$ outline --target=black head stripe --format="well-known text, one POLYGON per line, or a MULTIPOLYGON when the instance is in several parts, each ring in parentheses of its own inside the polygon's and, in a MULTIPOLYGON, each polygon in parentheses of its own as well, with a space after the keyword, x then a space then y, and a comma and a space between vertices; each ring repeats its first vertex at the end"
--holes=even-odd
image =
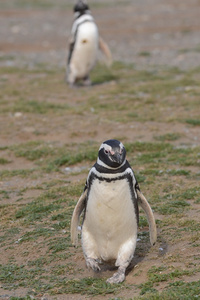
POLYGON ((101 147, 100 145, 98 156, 100 160, 101 161, 106 165, 109 167, 114 168, 118 168, 122 165, 124 164, 126 156, 126 151, 123 145, 120 141, 112 139, 110 140, 108 140, 102 143, 101 147))
POLYGON ((120 146, 120 141, 113 139, 109 139, 111 140, 104 141, 103 144, 106 144, 112 147, 113 148, 121 147, 120 146))
POLYGON ((110 174, 115 174, 119 173, 119 174, 124 172, 127 168, 130 168, 130 166, 127 160, 126 163, 122 166, 118 168, 113 169, 107 168, 103 166, 98 164, 99 163, 95 163, 95 165, 94 166, 99 173, 110 174))
POLYGON ((79 17, 80 16, 84 14, 87 13, 88 9, 89 11, 89 6, 84 2, 81 0, 80 0, 75 4, 74 9, 74 13, 79 13, 79 17))

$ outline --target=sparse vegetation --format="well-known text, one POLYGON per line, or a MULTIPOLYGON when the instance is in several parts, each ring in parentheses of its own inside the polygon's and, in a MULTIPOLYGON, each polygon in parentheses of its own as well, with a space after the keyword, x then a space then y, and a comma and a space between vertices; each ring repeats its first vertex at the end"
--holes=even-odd
MULTIPOLYGON (((93 85, 90 89, 82 86, 71 90, 63 80, 65 69, 41 63, 30 66, 1 66, 0 71, 0 108, 2 141, 0 147, 0 279, 3 294, 7 294, 11 291, 23 291, 22 296, 10 296, 10 300, 27 300, 40 298, 46 293, 50 299, 59 299, 59 294, 70 296, 76 294, 94 298, 101 295, 110 300, 147 299, 145 300, 197 299, 200 293, 199 267, 199 229, 200 189, 199 184, 200 148, 197 135, 199 124, 199 98, 200 94, 199 77, 199 68, 184 70, 176 68, 152 66, 146 70, 136 69, 133 64, 116 61, 110 69, 100 63, 91 73, 93 85), (112 286, 105 282, 109 271, 94 275, 86 269, 81 247, 73 248, 70 241, 70 222, 73 209, 83 190, 88 171, 95 161, 100 143, 106 138, 117 138, 125 144, 128 160, 133 168, 142 191, 151 204, 156 217, 158 228, 158 241, 155 247, 150 247, 147 220, 141 208, 137 248, 133 263, 134 267, 128 273, 128 279, 125 283, 112 286)), ((12 0, 15 9, 54 9, 58 4, 53 1, 24 1, 12 0)), ((8 60, 15 63, 15 54, 0 57, 0 62, 8 60)), ((145 59, 151 57, 151 52, 141 50, 137 55, 145 59)), ((2 9, 10 9, 10 4, 6 1, 0 5, 2 9)), ((105 0, 94 7, 110 6, 105 0)), ((59 1, 63 9, 70 5, 59 1)), ((182 53, 195 50, 182 49, 182 53)), ((121 5, 123 1, 116 1, 121 5)))
MULTIPOLYGON (((11 180, 15 178, 22 178, 26 181, 40 179, 35 186, 23 188, 18 192, 17 202, 5 203, 6 198, 11 200, 14 192, 5 187, 0 193, 4 201, 1 210, 2 223, 1 244, 2 252, 7 248, 9 260, 1 264, 1 281, 5 289, 25 287, 35 290, 35 294, 48 292, 53 295, 69 293, 75 293, 93 295, 119 294, 132 287, 131 283, 117 286, 110 286, 105 283, 105 279, 101 279, 85 276, 85 267, 80 267, 72 259, 76 252, 81 253, 81 249, 75 250, 71 247, 69 233, 70 220, 75 202, 82 192, 87 173, 84 169, 80 172, 82 180, 71 185, 70 175, 65 175, 63 171, 66 167, 86 165, 90 168, 96 159, 99 143, 90 140, 82 143, 72 143, 38 140, 36 134, 36 138, 24 143, 14 143, 10 145, 0 146, 5 158, 0 160, 2 165, 12 165, 13 161, 9 160, 9 155, 15 156, 15 162, 19 159, 31 164, 31 168, 5 169, 0 171, 1 180, 11 180), (34 244, 36 253, 41 253, 35 260, 31 257, 33 252, 30 247, 34 244), (22 255, 26 258, 27 264, 20 264, 17 259, 22 255), (13 251, 17 248, 23 249, 19 257, 15 256, 13 251), (44 181, 48 173, 51 175, 48 182, 44 181), (30 196, 35 189, 38 196, 30 196)), ((199 246, 199 239, 196 234, 200 228, 198 218, 190 220, 188 213, 194 211, 193 205, 199 205, 199 186, 194 182, 198 175, 193 167, 199 165, 198 155, 200 151, 200 147, 191 145, 183 147, 172 144, 182 138, 182 134, 168 131, 164 134, 154 135, 151 142, 141 141, 130 142, 126 137, 119 138, 125 143, 128 158, 135 171, 142 190, 149 200, 157 216, 157 222, 160 229, 158 245, 164 238, 168 244, 174 245, 178 238, 187 243, 189 232, 191 236, 187 248, 193 251, 199 246)), ((98 101, 94 101, 94 94, 99 87, 94 85, 94 90, 83 91, 87 99, 75 107, 67 104, 63 105, 61 111, 58 104, 47 105, 42 101, 31 110, 23 108, 20 112, 30 114, 31 118, 35 118, 42 113, 51 116, 53 111, 56 116, 63 116, 64 111, 67 115, 76 115, 93 107, 92 113, 114 122, 129 123, 130 119, 142 122, 152 119, 145 112, 149 105, 156 102, 158 111, 168 105, 164 98, 173 91, 175 93, 173 76, 180 74, 179 70, 162 70, 160 74, 137 71, 121 63, 115 63, 110 73, 110 80, 118 81, 118 84, 113 86, 108 84, 102 92, 102 97, 98 101), (163 101, 156 97, 159 85, 162 92, 163 101), (130 85, 132 76, 139 84, 134 87, 130 85), (131 103, 135 112, 132 116, 128 111, 131 103), (123 84, 118 74, 118 70, 124 73, 123 84), (108 112, 114 107, 112 116, 108 112), (138 94, 140 98, 138 103, 138 94)), ((193 268, 189 267, 180 253, 174 260, 182 264, 184 269, 166 266, 165 261, 169 260, 165 255, 156 267, 149 267, 148 280, 135 287, 144 295, 133 299, 170 299, 171 295, 178 298, 182 292, 181 287, 187 286, 195 294, 197 288, 195 282, 190 284, 182 281, 183 276, 191 276, 199 272, 199 268, 196 262, 193 268), (167 289, 159 295, 157 288, 160 282, 165 282, 167 289)), ((141 210, 139 240, 136 256, 144 257, 148 242, 148 224, 145 216, 141 210)), ((19 92, 13 92, 12 97, 12 102, 17 101, 17 109, 11 109, 12 114, 25 104, 19 92)), ((102 66, 98 73, 93 72, 96 83, 104 82, 104 70, 102 66)), ((158 114, 155 117, 158 122, 170 122, 165 116, 158 114)), ((56 81, 56 74, 54 72, 46 74, 49 82, 56 81)), ((196 103, 194 99, 190 104, 190 111, 196 113, 196 103)), ((3 112, 10 111, 9 102, 3 102, 3 112)), ((62 95, 62 89, 67 88, 58 83, 57 96, 62 95)), ((25 93, 30 96, 32 92, 28 80, 25 93)), ((177 113, 172 122, 183 122, 177 113)), ((183 101, 179 103, 187 109, 189 104, 183 101)), ((47 85, 45 81, 41 83, 38 76, 38 84, 47 85)), ((14 69, 11 74, 17 74, 19 69, 14 69)), ((182 74, 181 78, 187 78, 187 74, 182 74)), ((42 97, 47 97, 45 92, 42 97)), ((6 81, 3 88, 6 89, 6 81)))

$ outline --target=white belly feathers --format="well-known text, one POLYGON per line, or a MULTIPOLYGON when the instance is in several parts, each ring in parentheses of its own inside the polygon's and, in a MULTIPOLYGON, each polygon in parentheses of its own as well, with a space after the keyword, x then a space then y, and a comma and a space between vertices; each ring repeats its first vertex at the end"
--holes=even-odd
POLYGON ((91 188, 87 205, 86 215, 83 226, 83 231, 86 230, 95 240, 98 251, 100 256, 103 260, 116 259, 120 246, 130 239, 134 238, 137 234, 137 222, 133 202, 131 198, 131 193, 128 180, 125 178, 120 180, 108 182, 95 179, 91 187, 91 188))
POLYGON ((98 38, 99 40, 97 25, 93 22, 85 22, 78 27, 76 41, 72 56, 70 63, 70 67, 73 73, 78 77, 83 78, 83 77, 88 75, 89 71, 93 68, 97 59, 98 49, 98 38))

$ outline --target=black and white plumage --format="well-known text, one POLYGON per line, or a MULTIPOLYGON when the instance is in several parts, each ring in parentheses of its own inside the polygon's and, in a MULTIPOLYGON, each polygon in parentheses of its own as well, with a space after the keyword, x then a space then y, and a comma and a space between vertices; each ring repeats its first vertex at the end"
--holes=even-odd
POLYGON ((107 57, 108 64, 111 63, 112 57, 109 48, 103 40, 99 35, 98 29, 94 19, 91 14, 88 4, 81 0, 79 0, 74 7, 74 20, 71 32, 69 51, 68 55, 67 68, 66 77, 67 75, 67 81, 70 85, 74 85, 78 80, 83 80, 84 85, 88 85, 91 83, 89 78, 89 74, 95 65, 97 60, 99 47, 107 57))
POLYGON ((152 245, 156 243, 157 235, 156 226, 153 214, 150 206, 146 199, 141 192, 133 171, 126 159, 126 151, 122 143, 116 140, 107 140, 100 146, 97 161, 90 171, 87 179, 85 189, 78 202, 74 210, 71 223, 71 238, 73 245, 77 244, 78 235, 77 230, 80 216, 83 210, 84 214, 82 229, 82 246, 87 266, 95 271, 100 270, 99 262, 104 261, 114 261, 119 270, 106 282, 113 283, 117 283, 122 282, 125 278, 125 272, 133 257, 136 245, 139 216, 138 204, 140 204, 146 213, 149 224, 150 232, 150 240, 152 245))

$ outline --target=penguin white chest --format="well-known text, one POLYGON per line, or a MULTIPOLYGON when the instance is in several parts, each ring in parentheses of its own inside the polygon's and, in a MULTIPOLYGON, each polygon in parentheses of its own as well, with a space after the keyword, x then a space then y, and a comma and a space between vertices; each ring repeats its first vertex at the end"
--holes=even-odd
POLYGON ((95 242, 99 252, 100 257, 105 260, 114 259, 117 257, 120 248, 127 240, 134 238, 136 239, 137 231, 137 220, 134 207, 130 186, 127 179, 123 179, 109 182, 95 179, 93 183, 89 194, 85 218, 83 226, 83 233, 85 229, 95 242))
POLYGON ((78 27, 75 45, 73 52, 72 59, 71 57, 70 67, 75 74, 76 74, 77 78, 82 78, 86 76, 94 66, 97 58, 98 50, 98 30, 96 24, 93 22, 85 22, 78 27))

